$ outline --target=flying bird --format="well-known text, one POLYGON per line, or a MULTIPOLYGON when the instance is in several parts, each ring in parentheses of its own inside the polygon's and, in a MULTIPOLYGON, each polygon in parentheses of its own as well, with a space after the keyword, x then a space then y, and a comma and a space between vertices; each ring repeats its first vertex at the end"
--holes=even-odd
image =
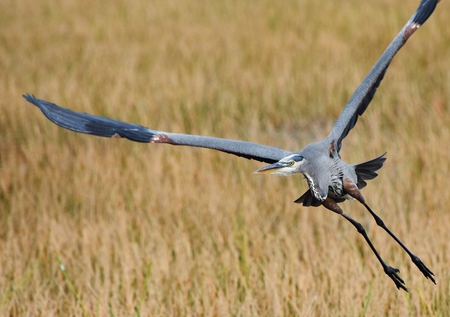
POLYGON ((135 142, 158 143, 207 148, 216 150, 270 164, 259 169, 254 174, 274 174, 287 176, 300 173, 306 178, 309 189, 294 202, 308 206, 322 206, 342 216, 350 222, 364 238, 382 266, 384 271, 393 281, 398 289, 407 290, 405 283, 399 275, 399 270, 386 264, 370 240, 363 226, 344 212, 338 204, 347 199, 354 199, 361 203, 373 217, 378 225, 382 228, 402 247, 426 278, 435 283, 434 273, 394 235, 379 216, 370 208, 360 190, 367 185, 366 181, 375 178, 386 159, 385 154, 361 164, 348 164, 341 160, 340 153, 343 140, 369 105, 386 72, 389 65, 396 54, 411 36, 432 14, 439 0, 422 0, 417 10, 386 49, 351 97, 329 135, 321 141, 310 144, 300 150, 295 152, 244 141, 159 131, 150 129, 140 125, 118 121, 103 117, 74 111, 60 107, 53 103, 39 99, 29 94, 22 96, 29 102, 37 106, 50 121, 62 127, 72 131, 104 137, 125 138, 135 142))

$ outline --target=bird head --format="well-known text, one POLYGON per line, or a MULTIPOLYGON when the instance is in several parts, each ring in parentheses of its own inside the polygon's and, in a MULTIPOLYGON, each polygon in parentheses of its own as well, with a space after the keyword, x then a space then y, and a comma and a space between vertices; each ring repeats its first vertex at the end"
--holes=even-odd
POLYGON ((305 161, 303 156, 297 154, 293 154, 283 158, 277 162, 273 164, 264 167, 253 172, 253 174, 269 174, 287 176, 297 173, 302 173, 302 167, 305 161))

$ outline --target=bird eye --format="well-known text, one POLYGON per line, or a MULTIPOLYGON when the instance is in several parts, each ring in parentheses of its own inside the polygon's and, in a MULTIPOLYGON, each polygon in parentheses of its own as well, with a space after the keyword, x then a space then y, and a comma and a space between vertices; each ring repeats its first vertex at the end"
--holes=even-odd
POLYGON ((294 160, 290 160, 289 163, 290 166, 292 166, 296 163, 295 162, 294 160))

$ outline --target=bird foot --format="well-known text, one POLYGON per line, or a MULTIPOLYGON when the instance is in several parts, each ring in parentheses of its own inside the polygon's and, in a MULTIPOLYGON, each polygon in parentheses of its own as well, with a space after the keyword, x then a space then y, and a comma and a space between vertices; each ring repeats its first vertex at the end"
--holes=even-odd
POLYGON ((434 277, 433 278, 434 274, 430 269, 428 269, 422 261, 416 256, 414 255, 410 257, 413 262, 419 269, 424 275, 427 279, 430 279, 435 285, 436 283, 434 277))
POLYGON ((396 286, 398 289, 402 289, 407 292, 408 292, 407 287, 406 289, 405 283, 401 277, 396 273, 400 273, 399 269, 391 267, 392 266, 386 266, 384 269, 385 273, 393 280, 396 285, 396 286))

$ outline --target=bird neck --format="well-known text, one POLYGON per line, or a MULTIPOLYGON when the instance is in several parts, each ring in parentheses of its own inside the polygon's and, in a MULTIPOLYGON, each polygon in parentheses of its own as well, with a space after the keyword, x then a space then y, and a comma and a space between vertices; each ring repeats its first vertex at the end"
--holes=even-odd
POLYGON ((316 199, 320 201, 324 201, 326 198, 326 196, 324 197, 321 195, 317 184, 314 178, 309 175, 305 173, 303 173, 308 183, 308 185, 312 194, 316 199))

